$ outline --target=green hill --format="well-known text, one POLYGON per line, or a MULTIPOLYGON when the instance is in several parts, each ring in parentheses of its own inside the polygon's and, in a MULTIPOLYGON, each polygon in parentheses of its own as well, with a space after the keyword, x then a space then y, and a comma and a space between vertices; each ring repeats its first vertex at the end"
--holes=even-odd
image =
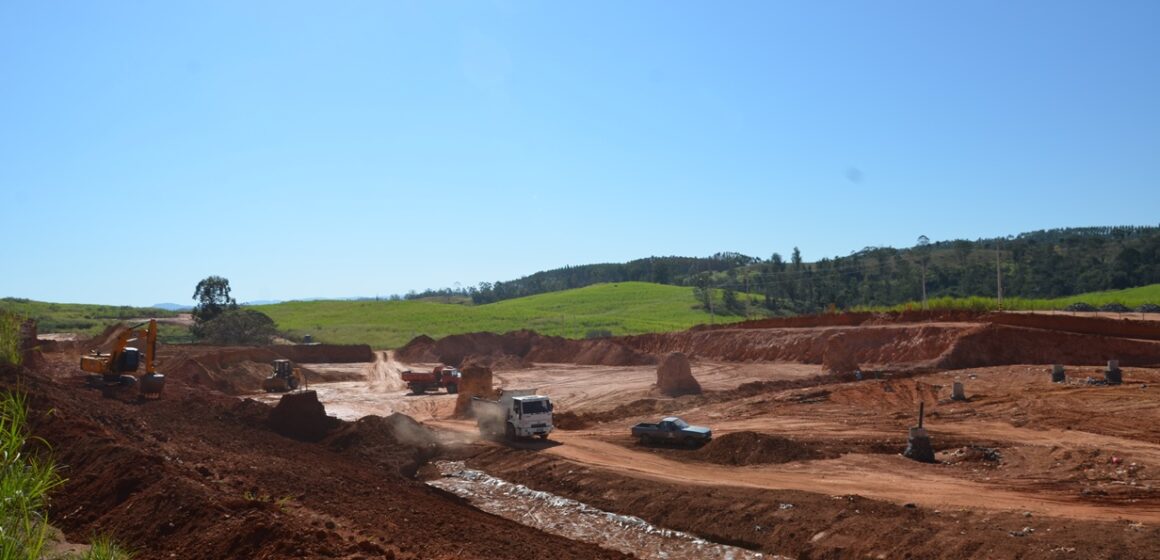
MULTIPOLYGON (((399 347, 421 333, 437 339, 447 335, 483 331, 500 333, 528 328, 542 334, 579 338, 598 332, 620 335, 682 330, 695 325, 710 322, 710 315, 699 308, 690 288, 638 282, 611 283, 474 306, 433 301, 324 301, 292 302, 252 307, 271 317, 281 330, 297 337, 310 333, 316 340, 334 343, 367 343, 377 348, 399 347)), ((717 316, 716 321, 739 321, 744 317, 734 316, 724 318, 717 316)))
POLYGON ((95 335, 111 323, 137 318, 147 318, 176 317, 178 313, 157 308, 41 302, 22 298, 5 297, 0 299, 0 309, 24 317, 35 319, 38 324, 38 330, 45 333, 62 332, 70 332, 87 335, 95 335))

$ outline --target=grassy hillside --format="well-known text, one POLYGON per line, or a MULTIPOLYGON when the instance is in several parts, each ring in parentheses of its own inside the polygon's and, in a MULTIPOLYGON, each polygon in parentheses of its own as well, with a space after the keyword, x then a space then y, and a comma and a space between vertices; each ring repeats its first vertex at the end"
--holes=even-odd
POLYGON ((71 332, 89 335, 96 335, 110 324, 134 318, 151 318, 176 317, 177 313, 156 308, 148 308, 83 304, 69 304, 42 302, 19 298, 0 298, 0 309, 21 316, 36 319, 38 324, 38 331, 44 333, 71 332))
MULTIPOLYGON (((675 331, 711 321, 709 314, 699 309, 690 288, 638 282, 604 284, 475 306, 427 301, 327 301, 293 302, 253 307, 274 319, 280 329, 298 337, 309 333, 317 340, 335 343, 368 343, 377 348, 399 347, 421 333, 436 338, 452 334, 485 331, 500 333, 527 328, 548 335, 582 338, 592 331, 607 331, 615 335, 675 331)), ((744 318, 735 316, 716 320, 737 321, 744 318)))

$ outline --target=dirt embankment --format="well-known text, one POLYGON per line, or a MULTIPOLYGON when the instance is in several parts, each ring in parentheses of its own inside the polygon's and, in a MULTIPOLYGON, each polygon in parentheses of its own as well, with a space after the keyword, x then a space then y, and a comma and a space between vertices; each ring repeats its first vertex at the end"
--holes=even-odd
POLYGON ((161 399, 140 404, 105 398, 74 383, 75 353, 49 354, 43 370, 0 368, 0 390, 19 390, 29 395, 31 428, 38 441, 48 445, 67 482, 52 494, 50 517, 75 542, 87 541, 94 533, 108 536, 143 560, 174 558, 466 558, 536 558, 546 549, 563 558, 619 558, 623 555, 548 535, 480 512, 409 477, 435 450, 429 432, 405 417, 369 417, 351 424, 332 419, 324 434, 311 432, 308 438, 288 438, 277 433, 271 407, 252 400, 241 401, 204 386, 191 385, 182 375, 171 376, 161 399))
POLYGON ((610 338, 590 340, 575 340, 559 337, 543 336, 531 331, 514 331, 502 335, 491 333, 475 333, 448 336, 437 341, 425 336, 417 337, 396 352, 397 359, 410 363, 440 362, 459 367, 468 361, 474 361, 479 357, 487 357, 486 363, 495 364, 500 356, 516 358, 519 366, 527 362, 570 363, 582 365, 649 365, 657 363, 654 356, 638 352, 627 346, 620 339, 610 338))
POLYGON ((835 315, 749 322, 741 328, 717 328, 592 340, 572 340, 521 331, 504 334, 479 333, 451 336, 437 341, 419 336, 397 353, 406 362, 442 362, 455 365, 485 357, 481 362, 501 367, 504 359, 518 368, 530 362, 594 365, 644 365, 657 363, 657 357, 678 351, 691 358, 738 362, 794 362, 825 365, 831 373, 849 374, 858 369, 913 371, 1030 363, 1064 363, 1093 365, 1117 358, 1125 365, 1150 365, 1160 363, 1160 342, 1151 340, 1149 321, 1126 324, 1111 319, 1000 314, 985 315, 1006 322, 1031 324, 1036 328, 986 322, 980 314, 958 313, 975 322, 937 323, 904 323, 905 317, 867 314, 835 315), (858 323, 863 326, 757 327, 775 323, 810 325, 811 321, 823 323, 858 323), (1089 334, 1081 331, 1098 330, 1102 324, 1111 329, 1112 335, 1089 334))
POLYGON ((192 345, 161 346, 158 370, 171 378, 177 377, 188 383, 210 387, 228 394, 237 395, 261 391, 261 381, 271 373, 273 359, 291 359, 305 376, 307 383, 338 381, 363 380, 362 374, 350 376, 321 373, 300 364, 311 363, 352 363, 375 362, 375 355, 367 345, 332 345, 243 347, 221 348, 192 345))
POLYGON ((790 361, 815 364, 823 364, 827 352, 839 352, 856 363, 887 365, 927 363, 937 358, 973 326, 961 325, 932 324, 927 325, 865 327, 861 328, 835 327, 800 329, 752 329, 691 331, 633 336, 623 339, 626 345, 642 353, 681 352, 693 358, 733 361, 790 361))
POLYGON ((993 313, 980 317, 981 321, 1005 325, 1084 334, 1092 334, 1110 337, 1155 340, 1160 340, 1160 321, 1134 318, 1140 315, 1118 319, 1097 316, 1055 315, 1023 313, 993 313))
POLYGON ((957 339, 937 360, 938 367, 949 369, 1015 364, 1051 364, 1098 365, 1114 359, 1126 366, 1143 366, 1160 364, 1160 341, 1124 338, 991 324, 976 327, 957 339))

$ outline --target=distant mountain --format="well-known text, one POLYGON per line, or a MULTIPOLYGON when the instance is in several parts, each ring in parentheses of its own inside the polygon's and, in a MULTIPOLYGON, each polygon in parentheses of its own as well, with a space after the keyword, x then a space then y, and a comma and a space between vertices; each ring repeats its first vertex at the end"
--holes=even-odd
POLYGON ((172 303, 159 303, 151 306, 151 307, 156 308, 172 311, 178 312, 183 311, 192 311, 192 306, 187 305, 183 305, 172 303))
POLYGON ((281 303, 283 302, 280 300, 255 300, 241 303, 240 305, 245 306, 271 305, 281 303))

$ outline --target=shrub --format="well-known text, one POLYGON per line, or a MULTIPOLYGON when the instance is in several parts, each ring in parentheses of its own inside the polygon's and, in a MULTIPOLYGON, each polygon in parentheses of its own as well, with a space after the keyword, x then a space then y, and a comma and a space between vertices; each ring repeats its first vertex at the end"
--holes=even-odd
POLYGON ((20 338, 21 318, 14 314, 0 310, 0 363, 5 363, 15 365, 19 365, 21 358, 20 338))
POLYGON ((1137 307, 1134 311, 1145 313, 1153 313, 1160 312, 1160 305, 1155 304, 1151 303, 1146 303, 1137 307))
POLYGON ((1111 302, 1100 306, 1100 311, 1109 312, 1127 312, 1131 309, 1120 303, 1111 302))
POLYGON ((1087 303, 1081 302, 1077 302, 1069 305, 1064 309, 1068 311, 1081 312, 1094 312, 1098 310, 1092 305, 1087 303))
POLYGON ((595 339, 612 337, 613 333, 607 329, 593 329, 588 331, 585 336, 586 339, 595 339))

